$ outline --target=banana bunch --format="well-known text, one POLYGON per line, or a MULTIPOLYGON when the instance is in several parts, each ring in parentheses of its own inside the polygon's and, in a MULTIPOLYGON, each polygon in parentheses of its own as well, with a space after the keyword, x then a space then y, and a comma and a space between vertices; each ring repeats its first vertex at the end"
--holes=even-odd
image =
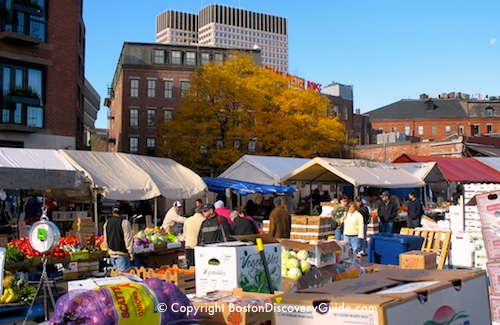
POLYGON ((14 292, 14 291, 12 288, 8 287, 9 288, 5 288, 3 294, 0 299, 0 302, 5 303, 13 303, 18 301, 18 298, 14 292))

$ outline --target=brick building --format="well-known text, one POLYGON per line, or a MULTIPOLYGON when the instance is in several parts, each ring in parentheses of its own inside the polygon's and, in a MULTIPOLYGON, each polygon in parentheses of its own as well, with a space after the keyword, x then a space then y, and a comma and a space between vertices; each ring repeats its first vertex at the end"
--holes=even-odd
POLYGON ((90 84, 85 82, 85 27, 82 16, 82 1, 50 0, 36 0, 23 5, 13 1, 0 1, 0 14, 1 18, 0 33, 0 104, 1 111, 0 130, 0 146, 43 148, 60 149, 58 148, 90 149, 89 133, 93 130, 99 107, 100 98, 90 84))
POLYGON ((417 100, 403 100, 366 113, 369 117, 373 128, 380 133, 398 132, 407 136, 419 137, 423 141, 440 141, 455 134, 468 137, 478 137, 482 135, 496 135, 500 133, 500 100, 493 96, 488 100, 470 99, 468 94, 455 93, 441 94, 438 98, 430 98, 424 94, 417 100))
MULTIPOLYGON (((162 121, 171 119, 175 117, 175 108, 179 107, 183 92, 188 90, 190 86, 189 79, 194 72, 196 68, 211 61, 221 62, 226 59, 232 50, 221 48, 184 45, 175 45, 125 42, 123 46, 109 93, 110 97, 105 99, 105 105, 109 107, 109 151, 131 153, 155 156, 162 156, 157 150, 157 124, 162 121)), ((240 50, 252 55, 255 63, 261 65, 259 50, 240 50)))

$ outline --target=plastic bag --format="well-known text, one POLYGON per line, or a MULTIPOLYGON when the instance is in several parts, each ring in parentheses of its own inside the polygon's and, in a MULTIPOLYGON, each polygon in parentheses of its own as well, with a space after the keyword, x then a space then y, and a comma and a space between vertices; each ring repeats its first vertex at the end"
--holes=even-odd
POLYGON ((189 324, 200 320, 186 295, 174 284, 153 278, 140 282, 129 282, 105 286, 95 290, 80 290, 70 291, 57 300, 53 317, 49 320, 49 325, 60 325, 87 324, 91 325, 142 324, 150 323, 163 325, 176 324, 189 324), (164 304, 165 308, 159 308, 160 304, 164 304))

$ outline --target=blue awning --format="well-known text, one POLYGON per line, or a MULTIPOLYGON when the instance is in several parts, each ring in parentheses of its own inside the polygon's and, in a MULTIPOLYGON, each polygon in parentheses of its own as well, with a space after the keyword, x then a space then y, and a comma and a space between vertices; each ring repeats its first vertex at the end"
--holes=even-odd
POLYGON ((239 194, 244 196, 246 195, 258 193, 265 194, 278 194, 293 193, 297 190, 290 186, 280 186, 260 184, 224 178, 212 178, 204 177, 203 180, 207 185, 209 191, 216 192, 220 192, 224 191, 229 188, 235 191, 239 194))

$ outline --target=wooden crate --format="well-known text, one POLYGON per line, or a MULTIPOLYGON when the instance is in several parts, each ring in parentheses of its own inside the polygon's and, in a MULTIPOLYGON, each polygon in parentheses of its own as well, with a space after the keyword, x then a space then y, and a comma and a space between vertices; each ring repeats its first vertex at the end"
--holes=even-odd
POLYGON ((171 266, 163 266, 157 269, 149 269, 149 277, 154 277, 166 281, 173 283, 179 287, 184 293, 196 293, 195 276, 195 267, 191 267, 188 269, 181 269, 176 265, 171 266), (161 270, 166 272, 162 273, 157 272, 161 270), (175 270, 170 273, 170 269, 175 270))

